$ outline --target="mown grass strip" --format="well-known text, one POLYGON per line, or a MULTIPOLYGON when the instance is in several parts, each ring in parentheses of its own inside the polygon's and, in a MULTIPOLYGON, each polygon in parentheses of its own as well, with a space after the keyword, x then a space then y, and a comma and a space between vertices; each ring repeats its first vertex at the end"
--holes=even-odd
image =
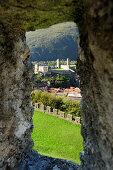
POLYGON ((83 141, 82 137, 80 133, 80 129, 81 129, 80 125, 78 125, 74 124, 62 119, 37 111, 34 111, 33 121, 34 127, 32 135, 32 138, 34 142, 34 146, 33 148, 38 151, 38 153, 49 156, 57 158, 66 159, 80 164, 79 154, 83 149, 83 141))

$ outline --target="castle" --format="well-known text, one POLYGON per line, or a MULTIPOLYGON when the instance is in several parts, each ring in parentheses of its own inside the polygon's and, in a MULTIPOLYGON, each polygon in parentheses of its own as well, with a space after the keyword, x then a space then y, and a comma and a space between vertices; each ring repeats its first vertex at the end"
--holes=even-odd
MULTIPOLYGON (((50 70, 49 69, 47 65, 45 66, 46 65, 43 66, 39 66, 36 62, 34 65, 34 73, 37 74, 38 74, 38 72, 46 73, 50 70)), ((60 59, 57 59, 56 64, 56 68, 57 68, 61 69, 59 68, 66 70, 70 70, 70 60, 71 59, 67 58, 67 64, 65 65, 61 65, 60 63, 60 59)))
POLYGON ((70 60, 71 59, 67 58, 67 64, 65 65, 60 65, 60 59, 57 59, 57 68, 66 69, 64 70, 69 70, 70 68, 70 60))

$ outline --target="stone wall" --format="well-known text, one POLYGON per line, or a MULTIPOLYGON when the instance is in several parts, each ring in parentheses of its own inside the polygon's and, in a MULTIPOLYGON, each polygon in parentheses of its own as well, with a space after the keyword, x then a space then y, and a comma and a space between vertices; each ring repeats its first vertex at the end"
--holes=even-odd
MULTIPOLYGON (((86 0, 88 1, 80 0, 73 0, 74 5, 68 1, 58 0, 56 1, 48 0, 39 5, 41 1, 37 0, 23 1, 11 1, 1 0, 0 3, 0 75, 1 79, 0 86, 0 97, 1 102, 0 111, 0 169, 12 169, 16 163, 22 160, 23 166, 29 169, 31 166, 30 162, 26 161, 27 158, 34 160, 33 156, 39 160, 38 156, 31 154, 27 155, 30 151, 32 147, 31 133, 32 129, 32 118, 33 112, 29 102, 31 88, 30 81, 31 81, 29 72, 28 61, 29 51, 25 41, 25 31, 48 26, 58 22, 68 21, 74 19, 78 25, 80 34, 80 55, 78 63, 78 74, 80 75, 82 96, 83 97, 82 104, 83 124, 81 130, 84 141, 84 151, 81 155, 82 165, 81 163, 81 168, 85 170, 113 170, 113 11, 113 0, 86 0), (74 13, 72 12, 74 7, 74 13)), ((44 164, 39 162, 40 166, 44 164)))
MULTIPOLYGON (((81 128, 81 132, 84 139, 84 151, 82 155, 81 153, 82 165, 83 169, 100 170, 112 170, 113 168, 113 108, 113 103, 112 105, 113 97, 113 45, 112 47, 113 41, 113 34, 112 30, 113 26, 113 15, 111 11, 113 10, 113 1, 109 0, 109 1, 105 0, 105 1, 98 0, 85 1, 81 6, 80 10, 82 12, 81 19, 78 23, 80 32, 80 44, 81 48, 80 51, 80 55, 77 68, 80 76, 81 83, 82 99, 82 109, 83 123, 81 128)), ((76 7, 76 1, 75 4, 76 7)))
POLYGON ((24 34, 20 37, 16 37, 12 39, 6 33, 4 29, 2 30, 4 34, 0 38, 1 47, 0 52, 0 58, 1 56, 0 63, 0 79, 1 77, 0 86, 1 90, 0 91, 0 97, 1 102, 0 109, 0 168, 9 166, 12 167, 14 166, 16 161, 21 157, 21 153, 27 148, 31 148, 33 144, 31 137, 32 125, 33 108, 30 105, 30 93, 32 85, 31 83, 28 62, 27 58, 29 57, 30 53, 29 49, 26 45, 26 42, 24 34))
POLYGON ((35 105, 34 109, 41 112, 45 113, 50 114, 59 118, 61 118, 76 124, 79 124, 80 126, 81 122, 80 117, 75 117, 75 119, 72 118, 74 117, 70 114, 67 114, 66 116, 65 112, 61 111, 57 109, 54 109, 49 106, 45 107, 42 103, 41 106, 39 103, 35 103, 35 105))

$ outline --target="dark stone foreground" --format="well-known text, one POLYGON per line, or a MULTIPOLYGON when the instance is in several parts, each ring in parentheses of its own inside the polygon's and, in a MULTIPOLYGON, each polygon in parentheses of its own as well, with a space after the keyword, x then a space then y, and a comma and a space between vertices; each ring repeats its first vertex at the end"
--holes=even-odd
POLYGON ((70 0, 0 0, 0 79, 1 77, 0 86, 0 170, 14 170, 14 166, 17 170, 36 169, 64 169, 62 170, 71 169, 75 169, 80 168, 75 164, 65 161, 37 155, 39 154, 29 152, 32 148, 33 144, 32 143, 31 135, 33 128, 33 120, 32 122, 33 111, 30 100, 30 94, 32 90, 32 73, 30 73, 29 59, 30 53, 29 49, 26 44, 25 32, 34 30, 40 28, 44 28, 56 23, 74 20, 77 23, 80 34, 79 51, 79 56, 77 68, 77 73, 80 77, 80 86, 82 94, 82 115, 83 119, 81 129, 81 133, 83 137, 83 145, 84 149, 81 163, 82 170, 113 170, 113 0, 73 0, 73 2, 70 0))
POLYGON ((77 164, 67 160, 64 160, 50 157, 37 154, 37 152, 36 151, 32 151, 31 154, 26 154, 26 152, 21 162, 17 163, 19 164, 15 166, 17 167, 12 170, 80 170, 80 166, 77 164))

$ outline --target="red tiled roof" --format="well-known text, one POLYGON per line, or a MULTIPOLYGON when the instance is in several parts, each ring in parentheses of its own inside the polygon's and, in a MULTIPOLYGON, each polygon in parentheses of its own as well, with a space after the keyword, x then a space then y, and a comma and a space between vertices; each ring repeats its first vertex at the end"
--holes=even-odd
POLYGON ((80 92, 82 91, 78 88, 69 88, 71 89, 66 89, 63 91, 68 92, 80 92))
POLYGON ((55 93, 59 91, 61 89, 57 88, 50 88, 48 91, 48 92, 55 93))
POLYGON ((72 92, 79 92, 80 94, 81 90, 79 88, 71 87, 69 88, 71 89, 62 89, 64 90, 57 88, 52 88, 48 89, 48 92, 54 93, 62 91, 63 92, 69 92, 67 93, 72 92))

